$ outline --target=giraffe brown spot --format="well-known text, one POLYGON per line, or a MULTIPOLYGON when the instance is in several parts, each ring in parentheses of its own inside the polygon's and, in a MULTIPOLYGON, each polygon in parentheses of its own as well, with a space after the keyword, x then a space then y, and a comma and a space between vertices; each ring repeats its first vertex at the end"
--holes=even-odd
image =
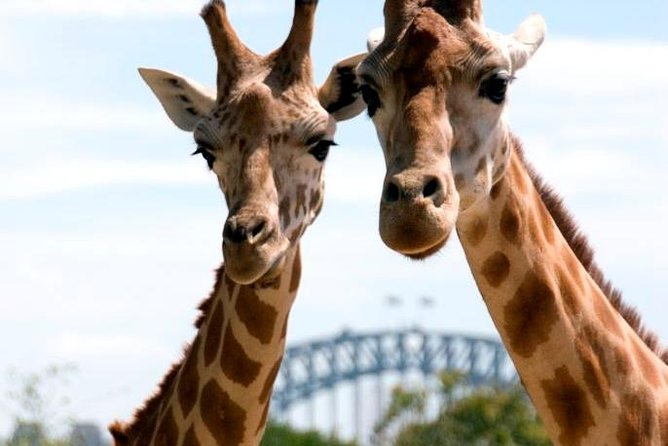
POLYGON ((504 327, 507 333, 511 350, 525 358, 531 357, 539 345, 547 341, 552 327, 557 322, 557 307, 554 293, 543 276, 534 271, 529 271, 515 293, 513 298, 504 308, 504 327))
POLYGON ((177 425, 173 413, 173 409, 170 408, 164 416, 156 433, 154 440, 153 445, 158 446, 172 446, 177 444, 179 436, 178 426, 177 425))
POLYGON ((582 445, 582 441, 590 428, 594 426, 594 420, 586 393, 576 382, 566 367, 563 366, 556 370, 554 379, 542 381, 541 385, 551 413, 560 429, 560 433, 558 439, 560 444, 572 446, 582 445))
POLYGON ((223 302, 219 301, 212 314, 207 327, 206 336, 204 347, 204 364, 208 367, 216 358, 220 349, 221 343, 223 324, 223 302))
POLYGON ((259 399, 260 405, 268 401, 271 394, 272 389, 280 368, 282 361, 283 357, 280 357, 276 362, 269 372, 267 378, 260 394, 259 399))
POLYGON ((464 233, 467 242, 473 247, 475 247, 479 245, 487 234, 488 226, 488 221, 481 218, 476 218, 474 222, 467 227, 464 233))
POLYGON ((324 205, 324 200, 321 199, 318 203, 316 208, 314 210, 314 215, 316 216, 320 215, 322 209, 324 205))
POLYGON ((455 185, 457 190, 461 190, 464 187, 465 183, 464 176, 461 174, 456 174, 454 178, 455 185))
POLYGON ((506 203, 501 215, 500 223, 500 230, 505 239, 509 242, 515 244, 519 244, 519 230, 520 226, 519 211, 516 206, 509 203, 506 203))
POLYGON ((303 229, 305 229, 301 226, 299 226, 296 228, 289 234, 288 238, 292 243, 296 242, 302 234, 303 229))
POLYGON ((582 333, 578 334, 575 339, 575 343, 576 351, 583 367, 585 384, 586 383, 590 392, 599 406, 604 409, 606 408, 610 387, 611 380, 605 359, 605 349, 600 340, 598 334, 592 327, 585 327, 582 333))
POLYGON ((652 358, 653 354, 649 352, 645 344, 641 344, 640 342, 632 342, 637 365, 643 376, 652 387, 658 388, 662 384, 661 376, 652 358))
POLYGON ((252 286, 247 285, 241 287, 236 303, 235 308, 237 315, 250 334, 259 340, 262 344, 269 344, 272 340, 274 333, 277 315, 277 310, 269 304, 262 302, 252 286))
POLYGON ((479 161, 476 168, 475 174, 476 176, 478 175, 486 169, 487 165, 487 161, 485 157, 482 157, 479 161))
POLYGON ((199 353, 200 337, 198 336, 189 351, 180 375, 177 389, 179 402, 184 417, 187 417, 195 405, 198 396, 199 386, 199 375, 197 365, 199 353))
POLYGON ((316 189, 315 189, 311 191, 310 197, 309 208, 311 209, 315 209, 319 206, 321 199, 321 195, 320 190, 316 189))
POLYGON ((282 282, 282 278, 279 274, 278 276, 266 279, 259 283, 259 287, 262 289, 266 289, 279 290, 281 286, 282 282))
POLYGON ((621 445, 646 446, 653 446, 652 438, 655 437, 654 412, 652 409, 654 396, 645 391, 636 390, 632 393, 624 397, 621 404, 623 408, 619 422, 617 437, 621 445))
POLYGON ((579 295, 574 283, 574 282, 565 269, 559 269, 558 273, 559 285, 559 289, 566 313, 572 317, 578 315, 581 310, 581 303, 578 297, 579 295))
POLYGON ((279 205, 279 213, 282 225, 285 228, 289 227, 291 222, 290 207, 290 201, 288 197, 284 197, 281 201, 279 205))
POLYGON ((306 196, 307 186, 302 184, 297 186, 296 199, 294 210, 294 217, 297 219, 302 211, 304 214, 306 211, 306 196))
POLYGON ((231 446, 241 444, 244 439, 246 419, 247 415, 245 410, 241 406, 234 402, 228 394, 224 392, 217 382, 213 379, 206 384, 202 391, 202 397, 200 401, 200 410, 204 423, 215 439, 220 446, 231 446))
POLYGON ((261 363, 253 360, 249 357, 235 336, 229 324, 224 335, 222 355, 221 354, 220 364, 224 373, 231 381, 244 386, 248 386, 257 379, 261 369, 261 363))
POLYGON ((195 431, 194 426, 190 426, 190 427, 186 433, 183 441, 182 446, 201 446, 201 444, 197 436, 195 431))
POLYGON ((502 191, 505 186, 505 182, 506 182, 505 178, 502 178, 493 185, 490 191, 490 196, 492 200, 497 200, 500 195, 502 191))
POLYGON ((262 414, 256 430, 256 436, 260 434, 265 428, 267 423, 270 405, 270 401, 267 401, 264 406, 262 414))
POLYGON ((482 267, 482 273, 490 285, 495 288, 499 286, 505 281, 509 274, 510 268, 510 263, 506 255, 501 252, 497 251, 488 258, 484 263, 482 267))
POLYGON ((157 410, 155 414, 151 415, 145 426, 141 430, 134 443, 136 445, 150 444, 154 434, 158 420, 158 414, 157 410))
POLYGON ((628 376, 632 369, 632 365, 629 357, 626 351, 619 346, 615 346, 612 350, 615 364, 616 364, 618 373, 623 377, 628 376))
POLYGON ((289 318, 289 314, 290 313, 286 314, 285 318, 281 332, 281 340, 283 340, 286 338, 287 334, 288 324, 289 318))
POLYGON ((300 281, 301 275, 301 255, 298 247, 296 252, 292 270, 292 273, 290 281, 289 292, 294 292, 298 289, 300 281))

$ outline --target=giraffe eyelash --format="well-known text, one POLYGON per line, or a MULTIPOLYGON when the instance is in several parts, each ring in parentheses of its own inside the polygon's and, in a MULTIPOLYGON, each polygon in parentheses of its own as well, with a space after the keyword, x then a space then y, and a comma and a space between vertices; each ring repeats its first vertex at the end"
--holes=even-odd
POLYGON ((323 139, 313 144, 309 150, 309 152, 312 156, 316 158, 316 160, 320 162, 324 162, 328 156, 330 147, 338 145, 334 141, 330 140, 323 139))
POLYGON ((197 147, 195 151, 190 155, 192 156, 200 154, 205 160, 210 170, 212 171, 215 160, 215 155, 211 152, 214 152, 206 145, 201 143, 197 143, 197 147))

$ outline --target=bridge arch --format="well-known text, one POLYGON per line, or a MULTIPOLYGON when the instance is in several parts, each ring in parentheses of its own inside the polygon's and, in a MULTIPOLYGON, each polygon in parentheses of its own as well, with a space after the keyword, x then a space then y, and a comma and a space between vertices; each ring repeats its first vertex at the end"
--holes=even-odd
POLYGON ((424 330, 416 327, 393 331, 389 330, 363 333, 346 330, 333 337, 292 345, 287 348, 274 388, 272 399, 272 412, 277 415, 285 413, 296 403, 310 399, 319 392, 332 389, 342 383, 353 381, 365 376, 373 375, 380 376, 386 373, 417 371, 426 377, 444 370, 464 372, 471 386, 494 385, 506 386, 518 381, 514 367, 503 345, 497 339, 453 333, 424 330))

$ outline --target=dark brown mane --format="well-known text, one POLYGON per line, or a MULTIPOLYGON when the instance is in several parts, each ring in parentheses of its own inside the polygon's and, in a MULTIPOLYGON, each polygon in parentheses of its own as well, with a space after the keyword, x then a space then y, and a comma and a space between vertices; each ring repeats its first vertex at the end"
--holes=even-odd
POLYGON ((622 299, 622 295, 604 275, 594 259, 594 252, 589 243, 586 235, 581 232, 574 219, 564 204, 562 199, 537 173, 533 167, 525 158, 521 143, 513 134, 511 142, 515 152, 531 177, 532 181, 558 228, 577 257, 586 270, 608 299, 612 305, 653 352, 668 365, 668 350, 664 350, 661 346, 656 335, 645 327, 636 309, 625 304, 622 299))
MULTIPOLYGON (((114 440, 114 446, 124 446, 129 445, 130 439, 133 439, 143 434, 146 435, 145 429, 151 429, 150 435, 156 426, 161 407, 163 402, 171 397, 174 389, 176 380, 185 360, 189 353, 192 344, 189 344, 184 347, 181 360, 174 364, 162 380, 157 389, 149 399, 139 408, 135 412, 132 421, 125 423, 115 421, 109 426, 109 430, 114 440)), ((211 309, 211 303, 215 298, 221 286, 223 287, 224 265, 221 265, 215 274, 216 278, 214 287, 208 298, 205 299, 199 306, 200 314, 195 323, 196 329, 200 328, 211 309)))

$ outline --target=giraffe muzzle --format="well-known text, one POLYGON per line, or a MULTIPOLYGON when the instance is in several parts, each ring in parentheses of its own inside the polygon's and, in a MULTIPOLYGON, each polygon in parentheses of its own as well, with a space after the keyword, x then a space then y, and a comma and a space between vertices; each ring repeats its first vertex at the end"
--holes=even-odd
POLYGON ((429 171, 424 169, 410 168, 387 176, 380 204, 379 227, 381 238, 388 247, 411 258, 423 259, 436 252, 445 244, 454 228, 458 207, 458 196, 443 176, 436 171, 429 171))
POLYGON ((224 227, 223 234, 224 241, 231 244, 239 244, 246 243, 250 245, 255 245, 260 244, 267 240, 271 235, 272 230, 268 220, 262 217, 252 217, 249 219, 243 219, 236 217, 230 217, 227 221, 224 227))
POLYGON ((227 273, 232 280, 241 284, 250 284, 260 279, 279 264, 289 245, 289 241, 283 236, 276 223, 270 218, 253 213, 244 213, 230 216, 225 224, 223 232, 223 254, 227 273))

